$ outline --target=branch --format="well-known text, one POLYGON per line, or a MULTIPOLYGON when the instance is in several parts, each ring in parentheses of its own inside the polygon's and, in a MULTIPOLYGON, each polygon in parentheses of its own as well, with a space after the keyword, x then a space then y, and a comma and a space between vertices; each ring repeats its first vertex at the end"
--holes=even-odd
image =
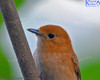
POLYGON ((2 13, 7 29, 10 36, 11 41, 17 57, 21 70, 25 80, 40 80, 39 75, 35 66, 35 63, 34 63, 32 55, 27 42, 24 32, 22 28, 22 27, 17 11, 13 0, 0 0, 0 9, 2 13))

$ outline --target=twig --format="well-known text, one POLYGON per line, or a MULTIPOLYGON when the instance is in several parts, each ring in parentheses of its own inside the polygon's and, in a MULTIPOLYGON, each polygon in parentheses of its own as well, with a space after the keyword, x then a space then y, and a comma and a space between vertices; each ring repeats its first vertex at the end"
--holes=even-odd
POLYGON ((7 29, 10 36, 11 41, 17 57, 22 73, 25 80, 40 80, 39 75, 35 66, 35 64, 33 60, 32 55, 27 42, 24 32, 22 28, 22 27, 17 11, 13 0, 0 0, 0 9, 2 13, 7 29))

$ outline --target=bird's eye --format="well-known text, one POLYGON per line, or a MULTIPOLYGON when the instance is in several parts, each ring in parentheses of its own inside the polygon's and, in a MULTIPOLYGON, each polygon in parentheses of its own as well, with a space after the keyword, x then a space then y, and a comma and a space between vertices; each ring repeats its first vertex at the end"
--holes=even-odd
POLYGON ((51 33, 49 35, 48 33, 48 37, 51 39, 55 37, 55 35, 51 33))

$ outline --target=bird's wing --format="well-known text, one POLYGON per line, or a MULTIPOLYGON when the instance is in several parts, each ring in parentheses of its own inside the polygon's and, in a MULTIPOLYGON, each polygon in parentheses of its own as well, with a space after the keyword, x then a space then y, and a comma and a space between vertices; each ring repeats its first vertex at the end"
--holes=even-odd
POLYGON ((72 56, 72 61, 74 65, 74 70, 78 78, 78 80, 81 80, 81 77, 79 64, 77 57, 74 53, 72 56))

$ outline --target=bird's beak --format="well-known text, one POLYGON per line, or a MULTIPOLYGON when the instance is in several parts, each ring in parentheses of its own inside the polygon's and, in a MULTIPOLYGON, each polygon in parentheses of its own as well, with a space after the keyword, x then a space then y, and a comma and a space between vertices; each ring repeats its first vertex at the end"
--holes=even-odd
POLYGON ((29 31, 36 34, 37 35, 44 37, 45 37, 39 30, 35 29, 34 29, 28 28, 30 29, 26 29, 29 31))

